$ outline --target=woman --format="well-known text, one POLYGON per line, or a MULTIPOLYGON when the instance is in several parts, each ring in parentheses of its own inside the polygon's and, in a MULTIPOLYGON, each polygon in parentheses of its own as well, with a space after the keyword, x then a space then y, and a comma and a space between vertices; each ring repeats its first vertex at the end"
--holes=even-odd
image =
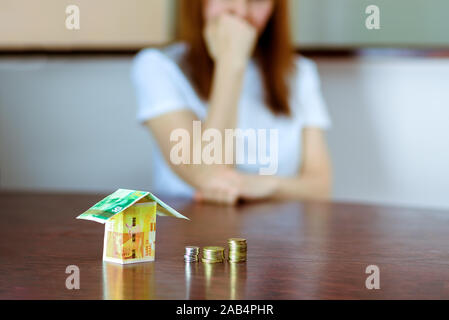
MULTIPOLYGON (((193 196, 196 200, 225 204, 233 204, 240 199, 321 199, 329 197, 331 181, 331 167, 323 131, 331 124, 321 95, 318 75, 314 63, 303 57, 296 56, 290 42, 287 0, 184 0, 181 4, 181 42, 161 50, 147 49, 140 52, 135 59, 132 72, 139 107, 138 119, 148 127, 159 145, 159 150, 154 151, 153 155, 156 190, 164 193, 193 196), (213 128, 225 135, 225 130, 235 128, 276 129, 280 138, 277 146, 278 166, 277 175, 258 175, 257 166, 247 164, 175 164, 169 159, 173 144, 170 140, 171 135, 177 128, 188 132, 190 137, 194 136, 192 123, 199 120, 203 131, 213 128)), ((204 141, 195 136, 188 150, 204 145, 204 141)), ((224 146, 223 153, 233 151, 224 146)))

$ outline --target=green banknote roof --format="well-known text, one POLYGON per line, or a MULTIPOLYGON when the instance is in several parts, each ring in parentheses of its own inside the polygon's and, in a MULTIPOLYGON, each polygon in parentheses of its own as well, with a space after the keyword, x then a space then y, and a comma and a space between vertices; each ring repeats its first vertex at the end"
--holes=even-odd
POLYGON ((123 189, 119 189, 107 197, 106 197, 86 211, 77 217, 77 219, 81 219, 94 221, 104 223, 113 216, 123 211, 137 202, 142 199, 148 200, 148 202, 156 202, 156 213, 160 216, 169 216, 190 220, 166 204, 151 193, 150 192, 131 190, 123 189))

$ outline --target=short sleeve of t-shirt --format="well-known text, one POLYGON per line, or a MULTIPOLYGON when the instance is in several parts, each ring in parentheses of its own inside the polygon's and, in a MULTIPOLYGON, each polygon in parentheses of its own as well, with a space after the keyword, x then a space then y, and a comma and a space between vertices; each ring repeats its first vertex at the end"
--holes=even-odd
POLYGON ((143 122, 169 112, 182 109, 188 109, 192 107, 188 100, 183 77, 182 73, 176 63, 163 53, 156 49, 145 49, 138 53, 133 62, 131 72, 131 78, 135 89, 138 109, 137 112, 137 118, 139 122, 143 122))
POLYGON ((294 88, 296 89, 294 93, 296 102, 299 103, 301 110, 300 114, 302 118, 304 127, 315 127, 323 129, 329 129, 331 126, 331 121, 321 90, 319 75, 316 65, 312 60, 300 56, 297 61, 297 66, 298 70, 296 78, 296 82, 294 88))

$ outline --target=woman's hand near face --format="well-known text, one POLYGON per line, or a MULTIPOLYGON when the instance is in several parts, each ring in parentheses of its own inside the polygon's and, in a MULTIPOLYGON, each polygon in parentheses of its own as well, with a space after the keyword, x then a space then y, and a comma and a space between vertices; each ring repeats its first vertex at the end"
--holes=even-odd
POLYGON ((217 18, 207 23, 204 36, 206 41, 209 52, 215 63, 222 63, 230 64, 230 66, 243 67, 246 65, 251 56, 255 46, 257 38, 257 30, 245 20, 230 14, 222 14, 217 18))

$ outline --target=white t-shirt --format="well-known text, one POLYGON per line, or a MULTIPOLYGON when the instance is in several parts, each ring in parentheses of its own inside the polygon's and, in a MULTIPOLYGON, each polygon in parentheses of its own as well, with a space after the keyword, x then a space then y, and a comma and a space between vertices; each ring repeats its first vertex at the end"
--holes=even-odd
MULTIPOLYGON (((302 138, 302 128, 307 127, 315 127, 327 129, 331 123, 321 92, 319 78, 316 66, 311 60, 298 56, 296 60, 297 71, 291 81, 289 105, 292 111, 292 117, 276 116, 267 108, 264 98, 262 76, 254 60, 250 62, 245 72, 243 85, 238 110, 237 128, 244 129, 278 129, 278 165, 277 176, 291 176, 297 173, 301 164, 302 138)), ((208 108, 207 102, 203 101, 196 93, 192 85, 178 65, 179 61, 186 50, 186 44, 178 43, 163 49, 145 49, 138 53, 134 60, 131 75, 136 91, 138 108, 137 119, 142 123, 147 120, 175 110, 189 109, 201 120, 205 119, 208 108)), ((158 147, 154 144, 156 149, 152 150, 153 174, 153 187, 155 192, 172 195, 183 196, 192 196, 194 189, 174 173, 164 159, 158 147)), ((239 171, 251 173, 258 173, 261 165, 244 163, 235 165, 239 171)))

